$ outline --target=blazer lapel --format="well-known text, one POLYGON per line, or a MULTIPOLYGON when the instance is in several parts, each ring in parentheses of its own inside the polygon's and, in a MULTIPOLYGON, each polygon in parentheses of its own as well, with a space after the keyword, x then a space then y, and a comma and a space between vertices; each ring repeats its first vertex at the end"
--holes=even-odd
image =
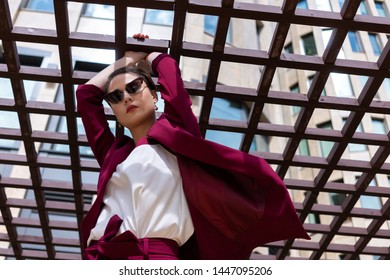
POLYGON ((97 191, 97 197, 83 221, 81 229, 83 236, 84 247, 87 241, 91 230, 95 225, 97 220, 100 213, 101 208, 103 204, 103 199, 106 187, 109 180, 116 169, 118 164, 124 161, 134 148, 135 147, 134 143, 131 138, 125 136, 119 138, 114 142, 107 155, 101 170, 98 181, 97 191))

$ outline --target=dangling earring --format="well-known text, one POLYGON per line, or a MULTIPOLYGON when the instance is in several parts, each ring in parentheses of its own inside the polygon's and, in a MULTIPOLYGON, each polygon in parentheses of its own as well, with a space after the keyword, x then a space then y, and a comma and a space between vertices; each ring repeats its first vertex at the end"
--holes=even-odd
POLYGON ((155 111, 159 110, 158 109, 157 105, 155 105, 155 111))

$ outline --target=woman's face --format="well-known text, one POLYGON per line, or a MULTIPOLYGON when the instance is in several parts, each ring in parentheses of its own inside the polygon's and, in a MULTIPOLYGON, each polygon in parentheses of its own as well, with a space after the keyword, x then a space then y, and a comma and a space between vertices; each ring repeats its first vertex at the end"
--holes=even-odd
POLYGON ((144 80, 136 93, 130 94, 126 91, 126 85, 140 77, 133 73, 126 73, 124 74, 120 74, 114 77, 109 84, 107 92, 111 92, 115 90, 119 90, 123 92, 123 99, 117 103, 110 103, 112 109, 119 122, 130 130, 135 129, 138 127, 143 126, 149 127, 155 122, 155 102, 157 102, 157 96, 155 92, 150 90, 144 80))

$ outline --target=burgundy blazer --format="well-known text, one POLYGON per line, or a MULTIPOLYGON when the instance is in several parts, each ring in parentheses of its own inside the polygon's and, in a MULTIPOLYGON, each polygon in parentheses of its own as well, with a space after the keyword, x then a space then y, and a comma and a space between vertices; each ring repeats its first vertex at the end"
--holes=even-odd
MULTIPOLYGON (((161 95, 165 102, 164 112, 153 125, 143 143, 159 143, 177 156, 185 193, 195 230, 194 236, 180 248, 181 258, 198 259, 248 259, 253 249, 266 243, 284 239, 301 238, 309 239, 296 213, 286 187, 283 182, 264 159, 202 139, 197 121, 191 109, 192 103, 184 87, 179 68, 175 60, 167 54, 160 54, 152 63, 153 72, 157 74, 161 95)), ((124 136, 115 138, 109 128, 102 103, 104 93, 93 85, 80 85, 77 90, 77 98, 78 110, 82 118, 89 143, 101 168, 97 189, 97 198, 82 223, 82 244, 84 249, 91 230, 95 225, 101 209, 106 185, 119 163, 126 159, 136 145, 130 137, 124 136)))

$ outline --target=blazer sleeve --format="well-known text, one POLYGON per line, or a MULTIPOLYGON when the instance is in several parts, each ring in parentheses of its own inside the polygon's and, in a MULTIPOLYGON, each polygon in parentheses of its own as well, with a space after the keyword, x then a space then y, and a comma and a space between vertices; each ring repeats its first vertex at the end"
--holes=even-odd
POLYGON ((161 96, 165 103, 164 113, 167 117, 169 121, 181 127, 193 135, 201 138, 201 135, 197 120, 191 108, 192 102, 185 88, 181 77, 181 73, 176 61, 169 55, 162 53, 152 61, 152 69, 154 73, 158 75, 158 83, 160 86, 160 90, 161 96))
POLYGON ((99 88, 91 84, 86 84, 84 85, 79 85, 76 91, 77 103, 77 109, 81 117, 89 144, 100 166, 102 166, 105 158, 109 150, 115 139, 109 127, 104 110, 103 101, 103 96, 104 92, 99 88))

